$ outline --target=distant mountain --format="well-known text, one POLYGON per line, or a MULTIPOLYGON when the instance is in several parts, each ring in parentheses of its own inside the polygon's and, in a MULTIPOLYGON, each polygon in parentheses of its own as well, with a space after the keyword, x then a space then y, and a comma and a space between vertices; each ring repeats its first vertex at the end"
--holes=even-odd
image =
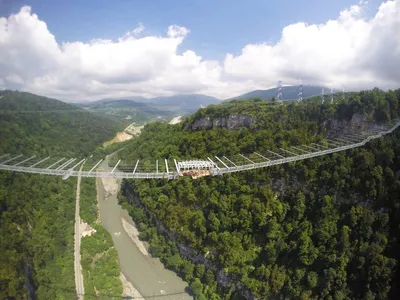
POLYGON ((193 111, 198 109, 203 106, 203 107, 207 106, 211 104, 216 104, 220 102, 220 100, 214 97, 198 94, 188 94, 186 95, 178 95, 166 97, 157 97, 149 100, 150 102, 158 106, 166 108, 179 109, 188 110, 193 111))
POLYGON ((134 122, 140 124, 154 120, 162 120, 167 121, 170 117, 176 116, 174 112, 167 109, 159 108, 152 104, 145 102, 141 102, 125 99, 101 99, 103 100, 80 104, 81 107, 96 114, 113 120, 122 123, 126 126, 134 122))
POLYGON ((92 101, 85 101, 77 103, 73 103, 80 106, 85 106, 89 105, 106 103, 118 101, 124 101, 124 100, 136 102, 145 103, 149 101, 149 98, 141 97, 123 97, 119 98, 108 98, 92 101))
POLYGON ((104 99, 102 100, 96 101, 88 103, 82 104, 80 106, 91 109, 95 109, 116 108, 130 108, 155 111, 158 109, 144 102, 139 102, 131 100, 125 99, 116 100, 110 99, 104 99))
MULTIPOLYGON (((257 90, 235 97, 226 100, 241 99, 245 100, 250 99, 258 98, 266 100, 270 100, 276 96, 277 92, 277 88, 274 88, 266 90, 257 90)), ((289 100, 293 100, 297 99, 298 91, 298 86, 283 86, 282 89, 283 97, 282 101, 289 100)), ((303 88, 303 98, 306 98, 321 94, 321 91, 323 87, 319 86, 309 86, 305 85, 303 88)), ((329 93, 331 91, 325 87, 325 93, 329 93)))
POLYGON ((162 110, 166 110, 174 112, 178 114, 184 114, 191 113, 202 107, 206 107, 210 104, 216 104, 220 102, 220 100, 214 97, 200 94, 187 94, 185 95, 179 95, 159 97, 150 98, 138 97, 131 97, 116 99, 104 99, 88 103, 84 103, 81 105, 87 106, 88 104, 91 106, 96 103, 106 103, 120 101, 132 101, 141 103, 145 103, 154 108, 162 110))
POLYGON ((7 90, 0 90, 0 111, 20 112, 25 111, 31 112, 35 112, 51 110, 75 110, 80 109, 74 104, 66 103, 59 100, 49 98, 41 96, 26 92, 15 91, 7 90))

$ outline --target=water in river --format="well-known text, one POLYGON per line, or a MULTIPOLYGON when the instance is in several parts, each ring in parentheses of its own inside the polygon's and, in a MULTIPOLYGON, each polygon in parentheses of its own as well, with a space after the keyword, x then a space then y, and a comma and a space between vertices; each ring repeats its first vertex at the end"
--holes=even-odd
MULTIPOLYGON (((157 259, 150 256, 146 256, 141 253, 136 245, 125 231, 121 219, 123 218, 133 225, 133 223, 127 212, 118 205, 117 194, 113 194, 105 193, 101 179, 98 179, 98 195, 102 224, 108 230, 112 236, 115 247, 118 253, 121 270, 125 276, 141 294, 146 299, 181 300, 194 299, 184 291, 188 288, 188 284, 178 277, 175 273, 164 268, 163 264, 157 259)), ((109 169, 105 161, 100 167, 104 169, 109 169)))

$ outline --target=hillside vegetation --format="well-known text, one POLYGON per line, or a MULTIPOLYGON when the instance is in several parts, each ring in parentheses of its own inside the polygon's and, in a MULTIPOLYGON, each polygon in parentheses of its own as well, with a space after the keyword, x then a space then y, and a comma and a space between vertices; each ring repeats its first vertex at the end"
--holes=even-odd
POLYGON ((0 145, 0 153, 11 153, 28 154, 41 156, 62 154, 67 156, 80 154, 82 156, 90 154, 99 145, 106 140, 112 138, 117 130, 117 123, 101 118, 75 106, 56 100, 38 96, 33 94, 15 91, 0 91, 0 127, 2 142, 0 145))
POLYGON ((97 203, 96 178, 82 178, 81 184, 80 215, 83 222, 87 223, 97 231, 92 236, 86 236, 82 238, 81 247, 81 262, 84 281, 85 299, 109 299, 122 294, 122 286, 119 278, 120 272, 117 250, 114 248, 111 234, 97 222, 97 203))
POLYGON ((79 106, 83 107, 89 111, 95 113, 96 115, 103 116, 123 124, 126 126, 134 122, 138 125, 148 122, 159 121, 166 121, 180 115, 186 115, 194 112, 201 107, 204 107, 210 104, 215 104, 219 102, 219 99, 213 97, 199 94, 188 94, 186 95, 177 95, 151 98, 137 97, 131 97, 124 99, 106 99, 85 103, 79 104, 79 106))
MULTIPOLYGON (((240 99, 244 100, 257 98, 265 100, 270 100, 275 97, 276 97, 277 93, 277 88, 273 88, 265 90, 255 90, 245 94, 231 98, 232 99, 240 99)), ((283 99, 284 101, 291 100, 295 100, 298 98, 299 86, 282 86, 283 99)), ((308 98, 317 95, 321 93, 323 87, 319 86, 311 86, 305 85, 302 89, 303 98, 308 98)), ((325 88, 325 92, 328 93, 329 89, 325 88)))
POLYGON ((155 106, 149 104, 127 100, 111 100, 107 101, 97 101, 81 105, 88 111, 116 122, 124 124, 125 127, 132 123, 141 124, 152 121, 166 121, 174 116, 174 112, 166 109, 159 109, 155 106))
POLYGON ((236 100, 200 109, 194 114, 186 118, 184 122, 175 126, 159 123, 149 124, 145 126, 140 137, 127 146, 119 153, 119 157, 134 163, 137 159, 172 158, 202 158, 214 156, 233 155, 239 153, 250 153, 267 149, 273 150, 288 144, 292 145, 317 142, 324 137, 328 129, 325 122, 329 120, 349 121, 356 112, 380 123, 384 123, 398 117, 398 105, 399 91, 393 91, 386 94, 378 90, 374 91, 350 94, 346 100, 338 100, 334 104, 326 103, 321 105, 319 99, 312 99, 301 104, 293 103, 286 105, 278 106, 259 99, 242 101, 236 100), (217 119, 234 115, 245 115, 255 120, 254 126, 242 127, 236 130, 229 130, 222 128, 193 131, 188 129, 189 125, 203 118, 217 119))
MULTIPOLYGON (((73 264, 73 247, 75 195, 76 189, 76 177, 64 181, 59 177, 25 174, 0 171, 0 299, 26 299, 29 295, 35 299, 74 299, 76 295, 73 264)), ((6 152, 45 155, 82 157, 91 153, 100 144, 115 135, 114 124, 84 111, 80 112, 73 111, 65 112, 62 110, 76 110, 76 107, 59 101, 21 92, 0 91, 0 153, 6 152)))
MULTIPOLYGON (((290 164, 215 177, 207 177, 196 180, 185 178, 168 182, 164 180, 128 180, 124 182, 125 194, 120 199, 140 228, 142 238, 150 242, 150 251, 189 282, 196 299, 227 299, 236 294, 250 294, 260 299, 398 299, 400 295, 398 290, 400 257, 400 209, 400 133, 397 129, 392 135, 373 141, 364 147, 290 164), (196 261, 182 249, 183 245, 192 249, 198 256, 196 261)), ((200 110, 185 122, 190 122, 203 117, 222 117, 231 114, 247 114, 258 120, 255 126, 230 131, 224 128, 193 131, 184 129, 185 125, 152 124, 145 127, 141 136, 120 153, 135 158, 159 157, 198 158, 214 155, 226 155, 271 149, 286 144, 302 144, 317 140, 325 134, 327 119, 350 120, 355 113, 365 115, 375 122, 386 122, 399 117, 400 90, 385 92, 376 90, 350 94, 347 99, 331 104, 311 100, 305 103, 276 106, 258 101, 237 101, 200 110)))

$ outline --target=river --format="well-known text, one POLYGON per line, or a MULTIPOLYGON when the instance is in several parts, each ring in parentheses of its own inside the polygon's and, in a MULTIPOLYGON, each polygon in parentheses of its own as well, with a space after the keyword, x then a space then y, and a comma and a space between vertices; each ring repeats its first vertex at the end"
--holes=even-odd
MULTIPOLYGON (((112 236, 113 241, 118 254, 121 271, 127 279, 140 293, 146 299, 184 300, 194 299, 184 291, 188 289, 188 284, 181 279, 173 272, 164 268, 163 264, 156 258, 150 256, 143 255, 124 229, 121 218, 123 218, 131 224, 134 224, 126 210, 122 209, 117 200, 117 192, 119 188, 112 193, 108 192, 104 189, 103 180, 97 177, 97 189, 101 220, 103 225, 112 236)), ((100 165, 99 169, 112 170, 107 166, 107 159, 100 165)), ((104 182, 112 184, 113 179, 104 182)), ((106 190, 109 191, 109 186, 106 190)))

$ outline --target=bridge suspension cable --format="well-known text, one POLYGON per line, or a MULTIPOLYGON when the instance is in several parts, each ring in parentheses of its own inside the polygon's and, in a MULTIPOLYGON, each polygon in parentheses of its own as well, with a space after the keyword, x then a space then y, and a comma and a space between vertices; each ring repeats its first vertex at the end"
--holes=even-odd
POLYGON ((333 138, 304 145, 295 145, 278 148, 273 150, 267 149, 246 155, 240 154, 230 157, 223 156, 215 157, 215 161, 210 158, 199 160, 180 160, 176 158, 170 161, 171 166, 175 166, 175 172, 169 168, 168 160, 164 159, 165 164, 159 164, 159 160, 154 160, 150 163, 145 161, 140 165, 141 160, 137 160, 134 167, 125 163, 120 159, 111 166, 112 171, 98 170, 99 166, 103 160, 91 162, 85 158, 73 164, 78 158, 39 158, 35 156, 27 157, 16 154, 0 154, 0 170, 29 173, 61 176, 65 179, 71 176, 126 178, 146 179, 155 178, 175 179, 181 176, 191 176, 195 178, 210 175, 218 175, 284 164, 355 148, 363 146, 370 141, 391 133, 400 126, 400 120, 395 120, 391 123, 372 128, 369 132, 364 134, 346 133, 333 138), (77 169, 83 164, 82 171, 77 169))

